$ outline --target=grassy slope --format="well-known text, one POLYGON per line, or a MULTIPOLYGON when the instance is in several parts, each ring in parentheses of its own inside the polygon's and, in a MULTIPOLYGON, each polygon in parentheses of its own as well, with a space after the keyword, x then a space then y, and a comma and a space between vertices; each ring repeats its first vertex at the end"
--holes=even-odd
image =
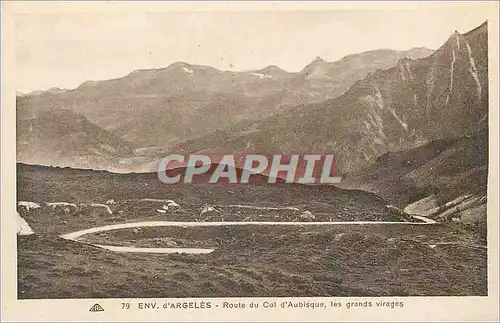
MULTIPOLYGON (((144 230, 133 237, 129 231, 115 231, 110 238, 114 241, 119 238, 149 245, 153 242, 150 238, 167 238, 191 240, 196 237, 201 247, 216 241, 218 249, 211 255, 155 255, 114 253, 84 244, 62 240, 56 234, 107 223, 109 215, 103 213, 90 216, 85 212, 75 217, 61 214, 33 212, 27 219, 37 233, 31 236, 18 237, 19 298, 156 297, 249 296, 362 296, 397 295, 485 295, 487 291, 486 249, 465 247, 485 243, 483 238, 461 226, 409 226, 317 228, 313 230, 302 228, 291 229, 275 228, 221 228, 193 231, 161 229, 144 230), (457 242, 461 245, 439 245, 433 249, 427 245, 436 242, 457 242)), ((198 205, 208 200, 213 203, 227 203, 281 205, 288 203, 327 205, 335 212, 350 212, 354 215, 385 210, 385 201, 370 193, 321 187, 284 186, 207 186, 199 185, 175 187, 161 184, 151 175, 121 175, 99 172, 18 165, 18 195, 20 200, 40 202, 46 201, 99 202, 109 198, 118 200, 139 197, 172 198, 181 203, 198 205)), ((147 214, 133 212, 126 221, 139 220, 147 214)))
POLYGON ((101 297, 201 297, 325 296, 487 295, 487 271, 486 250, 454 245, 432 248, 419 242, 402 238, 389 238, 364 232, 349 232, 339 229, 320 232, 309 232, 302 230, 285 234, 262 234, 257 232, 252 236, 224 246, 209 255, 154 255, 114 253, 90 246, 46 236, 27 236, 19 238, 19 298, 78 298, 101 297))
POLYGON ((487 188, 488 162, 488 131, 481 131, 470 136, 433 141, 423 146, 407 150, 386 153, 378 158, 376 162, 344 181, 341 186, 347 188, 361 188, 376 193, 388 201, 402 207, 432 194, 436 194, 440 205, 462 195, 481 192, 485 193, 487 188))
POLYGON ((207 216, 200 216, 199 209, 205 203, 220 205, 221 213, 210 219, 212 221, 239 221, 243 220, 292 221, 298 220, 302 211, 307 210, 314 213, 317 221, 341 221, 364 220, 395 221, 405 220, 393 211, 386 208, 386 202, 374 194, 357 190, 348 191, 329 186, 310 186, 294 184, 235 185, 192 184, 167 185, 160 182, 154 174, 115 174, 102 171, 78 170, 67 168, 53 168, 18 164, 18 200, 38 202, 43 207, 26 212, 21 208, 19 212, 36 232, 45 233, 64 233, 114 223, 154 220, 187 221, 206 220, 207 216), (114 199, 116 203, 110 206, 114 214, 110 215, 102 208, 80 207, 76 210, 65 211, 61 208, 53 209, 43 204, 47 202, 96 203, 104 203, 110 199, 114 199), (164 203, 138 201, 142 198, 172 199, 181 205, 182 209, 176 213, 159 214, 156 210, 162 207, 164 203), (273 207, 296 207, 300 211, 268 211, 225 208, 221 205, 238 204, 273 207))

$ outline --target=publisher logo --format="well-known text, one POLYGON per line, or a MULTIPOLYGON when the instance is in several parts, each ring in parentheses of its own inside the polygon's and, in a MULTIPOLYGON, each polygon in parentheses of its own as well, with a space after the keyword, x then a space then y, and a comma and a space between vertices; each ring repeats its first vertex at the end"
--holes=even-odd
POLYGON ((100 312, 104 311, 103 307, 100 305, 96 303, 97 304, 95 304, 91 307, 89 311, 92 312, 100 312))

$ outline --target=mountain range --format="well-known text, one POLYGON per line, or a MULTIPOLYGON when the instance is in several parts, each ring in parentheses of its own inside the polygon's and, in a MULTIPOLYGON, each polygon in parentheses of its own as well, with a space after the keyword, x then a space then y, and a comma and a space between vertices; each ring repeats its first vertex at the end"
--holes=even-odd
MULTIPOLYGON (((293 74, 275 66, 245 72, 223 71, 211 67, 178 62, 161 69, 138 70, 114 80, 85 82, 75 89, 52 89, 17 95, 17 220, 32 229, 18 232, 18 298, 32 299, 63 298, 209 297, 478 296, 488 295, 488 216, 497 216, 488 211, 489 130, 488 125, 488 22, 464 34, 455 32, 435 51, 422 48, 400 51, 384 49, 349 55, 333 63, 318 57, 302 70, 293 74), (283 165, 295 154, 335 155, 330 175, 343 178, 339 184, 301 183, 297 178, 305 172, 305 159, 299 159, 294 181, 286 184, 284 175, 266 169, 250 176, 248 183, 235 183, 224 178, 211 182, 215 170, 234 174, 241 180, 248 154, 281 155, 283 165), (199 167, 200 163, 179 161, 165 165, 159 163, 167 154, 208 154, 212 160, 207 172, 192 177, 185 173, 199 167), (180 182, 166 184, 159 175, 159 164, 169 177, 179 175, 180 182), (192 248, 210 248, 210 254, 185 254, 192 248), (220 160, 227 153, 235 159, 230 167, 220 160), (154 256, 145 253, 160 252, 165 248, 176 253, 154 256), (88 233, 73 241, 66 238, 82 231, 88 233)), ((311 175, 316 178, 322 170, 321 158, 311 175)))
POLYGON ((31 163, 39 163, 88 168, 100 163, 102 168, 129 169, 155 158, 162 152, 187 140, 206 136, 215 131, 223 130, 238 124, 242 127, 249 123, 267 118, 301 106, 305 106, 339 96, 358 80, 373 72, 391 67, 402 57, 420 58, 433 52, 425 48, 415 48, 408 51, 399 51, 384 49, 349 55, 336 62, 328 62, 318 57, 300 72, 290 73, 275 66, 268 66, 259 70, 241 72, 221 71, 211 67, 178 62, 161 69, 137 70, 124 77, 106 81, 86 82, 73 90, 52 89, 44 92, 17 96, 17 102, 19 147, 18 160, 31 163), (56 149, 53 154, 37 153, 40 148, 36 141, 41 139, 52 146, 51 133, 58 124, 50 123, 45 130, 43 123, 39 122, 37 138, 29 139, 32 127, 28 120, 56 118, 60 127, 70 131, 63 134, 59 131, 56 141, 74 142, 74 137, 87 136, 99 153, 83 158, 80 149, 60 151, 56 149), (94 133, 72 133, 72 120, 68 117, 73 112, 75 121, 84 119, 102 129, 97 137, 94 133), (110 151, 102 151, 101 146, 114 147, 119 156, 110 151), (123 146, 136 148, 134 152, 118 148, 123 146), (114 134, 112 141, 105 133, 114 134), (59 113, 64 115, 60 118, 56 117, 59 113), (96 161, 89 161, 95 155, 96 161), (121 156, 121 164, 116 160, 121 156), (72 160, 67 156, 75 156, 72 160))
POLYGON ((266 119, 243 125, 239 124, 229 129, 183 143, 173 150, 192 152, 202 151, 223 152, 239 152, 251 150, 282 152, 282 153, 332 151, 337 155, 337 169, 345 175, 369 164, 386 152, 408 149, 422 145, 433 140, 463 136, 487 127, 488 109, 488 97, 487 24, 482 25, 466 34, 454 33, 441 47, 429 56, 419 59, 402 58, 392 68, 368 74, 364 79, 358 81, 344 94, 336 98, 296 108, 266 119))
POLYGON ((369 165, 384 153, 411 149, 436 140, 466 136, 487 128, 488 110, 488 60, 487 21, 473 30, 464 34, 456 32, 437 50, 418 48, 402 51, 384 49, 349 55, 336 62, 328 62, 318 57, 300 72, 290 73, 275 66, 244 72, 221 71, 211 67, 178 62, 161 69, 137 70, 124 77, 106 81, 89 81, 72 90, 48 91, 39 94, 17 95, 18 162, 87 168, 98 168, 119 171, 155 171, 158 159, 169 153, 186 153, 203 152, 213 154, 230 153, 238 155, 250 152, 267 153, 335 153, 338 173, 348 176, 369 165))

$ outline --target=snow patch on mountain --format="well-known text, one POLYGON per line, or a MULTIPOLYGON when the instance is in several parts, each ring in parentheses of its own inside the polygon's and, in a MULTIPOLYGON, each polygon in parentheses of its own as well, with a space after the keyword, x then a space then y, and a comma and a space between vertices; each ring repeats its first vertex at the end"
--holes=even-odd
POLYGON ((16 212, 17 232, 18 235, 30 235, 34 233, 33 229, 32 229, 26 221, 22 218, 18 212, 16 212))
POLYGON ((377 87, 376 90, 376 97, 377 99, 376 101, 377 105, 381 108, 379 109, 383 109, 385 105, 383 100, 382 95, 379 89, 377 87))
POLYGON ((398 65, 400 71, 400 75, 403 81, 407 81, 406 80, 404 73, 404 69, 402 65, 400 64, 398 64, 398 65))
POLYGON ((97 203, 90 203, 89 205, 92 207, 100 208, 104 208, 108 214, 113 214, 113 213, 109 206, 105 204, 97 203))
POLYGON ((408 130, 408 126, 406 122, 397 115, 395 109, 388 107, 389 110, 394 117, 401 125, 406 132, 408 130))
POLYGON ((434 89, 435 85, 436 71, 436 61, 435 59, 433 63, 429 69, 429 71, 426 82, 427 87, 427 91, 426 95, 427 101, 426 107, 429 108, 430 104, 430 98, 434 89))
MULTIPOLYGON (((365 97, 365 101, 366 100, 371 103, 374 102, 383 111, 386 106, 381 91, 376 87, 373 88, 377 91, 375 93, 375 97, 370 95, 365 97)), ((397 114, 395 110, 387 104, 387 108, 396 119, 401 125, 404 129, 406 131, 408 130, 408 126, 404 119, 400 118, 397 114)))
POLYGON ((269 75, 258 73, 253 72, 252 74, 251 72, 252 75, 257 76, 261 79, 266 79, 264 78, 271 79, 273 78, 269 75))
POLYGON ((454 69, 456 58, 455 52, 456 51, 452 50, 452 59, 450 69, 450 83, 449 92, 446 99, 446 103, 450 102, 449 101, 449 98, 452 92, 453 88, 454 69))
POLYGON ((22 206, 25 207, 27 212, 31 211, 29 210, 32 209, 36 209, 42 207, 37 203, 29 201, 19 201, 18 204, 18 206, 22 206))
POLYGON ((406 66, 408 74, 410 79, 413 79, 413 75, 411 69, 409 61, 406 61, 406 66))
POLYGON ((469 71, 476 83, 477 89, 478 100, 481 100, 482 90, 482 88, 479 80, 478 73, 476 68, 475 61, 472 54, 471 48, 468 42, 466 40, 466 45, 468 52, 468 54, 470 65, 469 71))
POLYGON ((77 208, 77 205, 73 203, 63 202, 51 202, 47 203, 47 206, 50 206, 54 208, 58 206, 70 206, 76 208, 77 208))

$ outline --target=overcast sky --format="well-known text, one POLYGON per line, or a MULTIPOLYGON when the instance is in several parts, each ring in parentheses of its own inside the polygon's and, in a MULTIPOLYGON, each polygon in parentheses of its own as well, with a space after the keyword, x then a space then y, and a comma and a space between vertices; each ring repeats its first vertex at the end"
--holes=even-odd
POLYGON ((24 14, 16 16, 16 63, 17 91, 25 92, 53 87, 74 88, 86 80, 100 80, 124 76, 135 69, 160 68, 177 61, 207 65, 226 70, 240 70, 257 69, 272 64, 289 71, 299 71, 317 56, 330 61, 338 60, 347 54, 381 48, 388 48, 404 50, 414 47, 425 47, 436 49, 445 42, 455 29, 464 34, 487 19, 484 10, 471 10, 471 5, 458 5, 423 10, 368 10, 233 12, 139 13, 129 14, 24 14))

